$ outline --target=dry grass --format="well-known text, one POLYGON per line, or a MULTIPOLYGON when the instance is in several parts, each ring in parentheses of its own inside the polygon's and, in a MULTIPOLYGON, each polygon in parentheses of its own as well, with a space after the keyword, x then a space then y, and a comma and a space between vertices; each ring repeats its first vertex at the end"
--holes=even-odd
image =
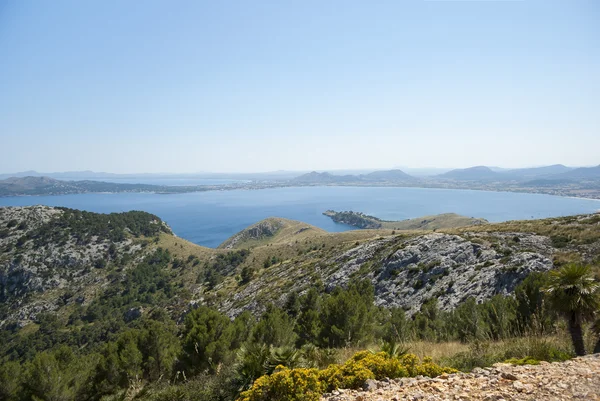
POLYGON ((427 357, 431 357, 434 361, 438 362, 443 359, 451 357, 461 352, 467 351, 470 347, 466 344, 455 341, 453 342, 444 342, 440 343, 421 341, 416 341, 405 344, 405 346, 408 350, 408 352, 416 355, 421 358, 427 357))
POLYGON ((442 214, 426 216, 400 221, 390 221, 382 222, 382 227, 387 229, 400 230, 432 230, 447 229, 478 225, 487 224, 488 220, 464 216, 453 213, 445 213, 442 214))
POLYGON ((568 243, 577 245, 584 244, 588 244, 600 241, 600 214, 584 215, 534 220, 510 221, 502 223, 489 224, 452 230, 448 230, 448 232, 461 233, 469 231, 476 232, 496 231, 499 232, 528 232, 559 239, 562 238, 568 240, 568 243))
POLYGON ((271 217, 260 221, 235 234, 220 245, 219 248, 229 245, 232 239, 239 236, 243 236, 234 244, 233 249, 245 249, 263 246, 289 243, 297 240, 301 240, 326 233, 324 230, 303 222, 283 218, 271 217), (272 236, 268 236, 261 238, 253 238, 249 231, 262 225, 266 225, 274 228, 277 227, 276 231, 272 236), (245 234, 248 237, 244 238, 245 234))
MULTIPOLYGON (((470 345, 457 342, 439 342, 441 343, 422 341, 413 341, 405 343, 399 345, 400 349, 409 353, 417 355, 419 358, 430 357, 437 363, 438 362, 451 357, 461 352, 468 351, 470 345)), ((343 363, 353 356, 357 352, 363 351, 366 347, 348 347, 339 350, 338 357, 338 362, 343 363)), ((381 350, 381 344, 372 344, 366 348, 376 353, 381 350)))
POLYGON ((205 259, 216 254, 219 251, 209 248, 200 246, 184 239, 170 234, 160 233, 159 240, 156 244, 157 246, 168 250, 175 257, 186 259, 189 255, 194 255, 201 259, 205 259))

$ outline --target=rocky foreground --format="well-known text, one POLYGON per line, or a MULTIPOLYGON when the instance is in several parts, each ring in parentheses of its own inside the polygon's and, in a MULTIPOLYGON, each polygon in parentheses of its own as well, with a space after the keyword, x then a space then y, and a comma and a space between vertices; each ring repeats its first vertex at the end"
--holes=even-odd
POLYGON ((368 380, 363 390, 340 390, 323 396, 322 401, 379 401, 420 400, 424 401, 469 400, 499 401, 520 400, 543 400, 547 401, 568 400, 600 400, 600 353, 558 363, 543 362, 539 365, 516 366, 508 364, 497 364, 490 368, 481 369, 477 368, 471 373, 463 373, 444 375, 437 378, 406 378, 383 381, 368 380))

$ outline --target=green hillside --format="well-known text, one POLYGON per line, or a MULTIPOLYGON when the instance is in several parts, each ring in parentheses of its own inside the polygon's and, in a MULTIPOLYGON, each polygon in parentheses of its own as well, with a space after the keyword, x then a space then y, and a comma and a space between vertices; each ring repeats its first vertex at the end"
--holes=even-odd
MULTIPOLYGON (((316 396, 337 387, 361 387, 367 377, 383 378, 417 374, 434 375, 446 371, 442 364, 464 370, 512 358, 560 360, 574 355, 559 314, 549 307, 551 301, 544 291, 551 272, 572 262, 593 266, 592 275, 600 262, 600 215, 591 215, 432 230, 365 229, 331 234, 301 222, 272 217, 252 225, 214 249, 201 247, 175 236, 159 217, 141 211, 107 215, 38 206, 0 209, 0 398, 12 401, 30 399, 53 400, 179 399, 234 400, 260 376, 274 373, 277 367, 322 369, 306 373, 315 380, 309 389, 316 396), (433 355, 435 364, 402 354, 401 342, 421 357, 433 355), (357 350, 384 349, 384 354, 359 353, 350 358, 357 350)), ((593 348, 594 335, 585 324, 588 351, 593 348)), ((259 382, 272 387, 270 375, 259 382)), ((291 370, 280 378, 306 372, 291 370)), ((241 397, 255 397, 256 389, 241 397)))

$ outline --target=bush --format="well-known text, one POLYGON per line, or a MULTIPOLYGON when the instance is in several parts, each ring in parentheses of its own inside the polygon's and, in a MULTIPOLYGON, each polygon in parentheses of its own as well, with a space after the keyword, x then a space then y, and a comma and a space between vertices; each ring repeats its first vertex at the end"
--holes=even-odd
POLYGON ((343 365, 331 365, 326 369, 322 370, 319 374, 319 378, 328 392, 339 388, 359 389, 368 379, 374 379, 375 377, 374 373, 361 363, 347 363, 343 365))
POLYGON ((278 367, 278 371, 269 376, 263 376, 256 380, 254 384, 250 390, 243 392, 240 396, 239 401, 318 401, 324 391, 324 386, 319 377, 319 371, 316 369, 290 369, 278 367))
POLYGON ((403 364, 400 359, 391 357, 383 351, 375 354, 368 351, 363 351, 354 355, 349 362, 357 363, 363 365, 375 374, 375 379, 382 379, 386 377, 390 378, 407 377, 409 372, 403 364))
POLYGON ((323 391, 332 391, 339 388, 348 389, 357 389, 363 386, 368 379, 377 379, 405 377, 421 375, 436 376, 445 373, 456 373, 456 369, 442 367, 433 363, 431 359, 425 359, 421 362, 415 355, 409 354, 405 355, 400 358, 391 356, 384 352, 374 353, 367 351, 357 353, 344 364, 333 364, 324 370, 308 369, 289 369, 279 366, 277 372, 270 376, 263 376, 256 381, 250 390, 242 393, 241 401, 273 400, 318 400, 323 391))
POLYGON ((513 358, 508 359, 503 363, 508 363, 521 366, 522 365, 539 365, 541 361, 528 357, 526 357, 521 359, 513 358))

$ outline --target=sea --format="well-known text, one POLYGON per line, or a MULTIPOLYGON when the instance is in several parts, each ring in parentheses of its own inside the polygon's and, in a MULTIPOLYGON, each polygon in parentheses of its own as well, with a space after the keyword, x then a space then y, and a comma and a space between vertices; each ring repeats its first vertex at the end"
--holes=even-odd
POLYGON ((600 201, 538 194, 447 189, 385 187, 356 187, 327 186, 323 187, 288 187, 249 190, 220 190, 183 194, 113 193, 42 196, 0 197, 0 206, 16 206, 37 205, 60 206, 102 213, 142 210, 155 214, 168 223, 176 235, 202 246, 215 247, 237 232, 262 219, 273 216, 299 220, 316 226, 330 232, 340 232, 356 228, 336 223, 321 213, 330 209, 338 211, 350 210, 363 212, 386 220, 401 220, 428 215, 451 212, 472 217, 484 218, 492 222, 526 219, 535 219, 596 212, 600 210, 600 201))

